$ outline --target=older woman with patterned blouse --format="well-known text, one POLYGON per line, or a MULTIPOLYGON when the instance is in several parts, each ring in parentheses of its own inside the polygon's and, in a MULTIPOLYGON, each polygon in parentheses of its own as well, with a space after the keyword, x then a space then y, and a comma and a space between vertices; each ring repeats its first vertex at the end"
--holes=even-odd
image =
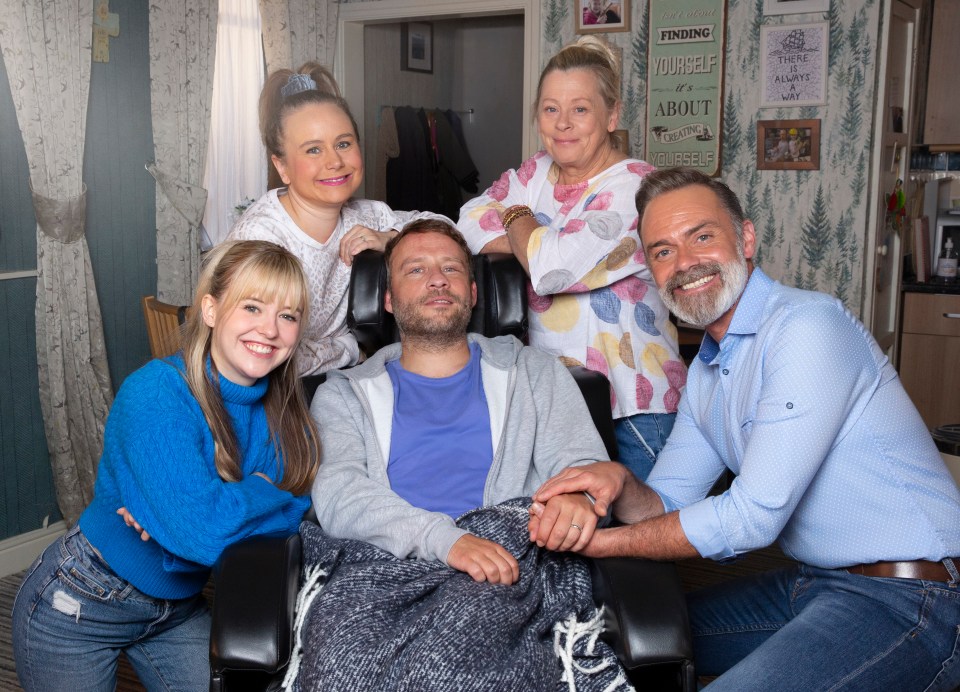
POLYGON ((640 245, 634 196, 652 165, 623 155, 614 136, 620 109, 619 69, 615 56, 604 43, 588 35, 554 55, 540 77, 536 102, 538 130, 545 150, 503 174, 485 193, 464 205, 458 225, 474 252, 510 252, 516 256, 530 276, 530 344, 561 358, 567 365, 582 365, 609 377, 620 458, 641 479, 646 477, 672 428, 687 371, 679 354, 676 329, 660 299, 640 245))

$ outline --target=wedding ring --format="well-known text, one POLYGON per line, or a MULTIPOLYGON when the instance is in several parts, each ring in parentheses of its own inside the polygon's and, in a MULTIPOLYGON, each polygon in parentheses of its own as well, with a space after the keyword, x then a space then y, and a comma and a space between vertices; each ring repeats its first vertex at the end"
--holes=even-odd
POLYGON ((571 523, 571 528, 575 528, 578 530, 582 531, 582 527, 579 525, 575 523, 571 523))

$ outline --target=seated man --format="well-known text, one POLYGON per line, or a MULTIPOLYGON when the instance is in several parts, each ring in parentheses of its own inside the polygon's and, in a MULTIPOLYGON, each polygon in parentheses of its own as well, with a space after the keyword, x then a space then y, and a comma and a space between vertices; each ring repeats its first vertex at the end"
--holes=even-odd
MULTIPOLYGON (((610 505, 626 526, 597 530, 583 554, 671 559, 701 556, 722 561, 775 542, 798 563, 797 567, 719 585, 688 597, 697 673, 718 676, 710 690, 832 689, 951 690, 960 683, 960 657, 957 652, 960 617, 960 494, 892 366, 862 324, 836 298, 779 285, 751 264, 757 236, 735 195, 721 182, 689 169, 670 169, 647 175, 636 197, 643 248, 665 303, 682 320, 705 327, 706 336, 690 371, 675 427, 645 486, 616 463, 564 471, 534 496, 540 502, 578 489, 593 494, 600 514, 610 505), (709 489, 727 468, 738 475, 727 492, 708 498, 709 489)), ((555 547, 551 532, 557 518, 549 506, 532 506, 531 535, 540 545, 555 547)))
MULTIPOLYGON (((362 364, 348 370, 331 372, 313 400, 312 412, 319 425, 324 453, 312 494, 319 523, 330 536, 367 541, 397 556, 442 561, 478 580, 511 585, 518 578, 518 560, 501 546, 458 527, 454 519, 471 509, 529 495, 552 475, 570 466, 589 463, 607 456, 576 383, 559 360, 523 345, 514 337, 486 338, 466 331, 476 296, 468 248, 459 233, 444 221, 422 220, 409 225, 385 247, 389 286, 384 307, 395 316, 401 342, 384 348, 362 364)), ((549 502, 559 518, 553 540, 564 549, 582 549, 592 535, 598 519, 586 495, 559 495, 549 502)))

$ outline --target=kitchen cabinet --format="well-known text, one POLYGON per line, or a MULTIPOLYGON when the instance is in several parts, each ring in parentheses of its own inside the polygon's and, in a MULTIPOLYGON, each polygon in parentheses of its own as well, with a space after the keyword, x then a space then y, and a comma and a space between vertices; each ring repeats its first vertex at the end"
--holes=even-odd
POLYGON ((957 38, 960 34, 960 3, 956 0, 936 0, 934 4, 929 64, 923 141, 934 150, 960 151, 960 89, 956 88, 957 65, 960 60, 960 50, 957 38))
POLYGON ((960 328, 960 294, 946 294, 905 292, 904 297, 902 331, 900 354, 900 377, 904 387, 919 411, 926 425, 931 429, 946 424, 960 423, 960 328))

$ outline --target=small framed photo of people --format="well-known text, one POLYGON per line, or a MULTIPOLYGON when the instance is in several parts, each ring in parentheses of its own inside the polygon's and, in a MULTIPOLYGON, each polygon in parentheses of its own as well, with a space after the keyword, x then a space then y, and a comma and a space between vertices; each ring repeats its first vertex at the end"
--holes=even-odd
POLYGON ((629 31, 630 0, 574 0, 574 8, 576 33, 580 34, 629 31))
POLYGON ((757 122, 757 169, 762 170, 820 170, 820 131, 821 121, 817 119, 804 119, 802 120, 761 120, 757 122))
POLYGON ((426 73, 433 73, 433 25, 428 22, 406 22, 401 25, 401 70, 426 73))

